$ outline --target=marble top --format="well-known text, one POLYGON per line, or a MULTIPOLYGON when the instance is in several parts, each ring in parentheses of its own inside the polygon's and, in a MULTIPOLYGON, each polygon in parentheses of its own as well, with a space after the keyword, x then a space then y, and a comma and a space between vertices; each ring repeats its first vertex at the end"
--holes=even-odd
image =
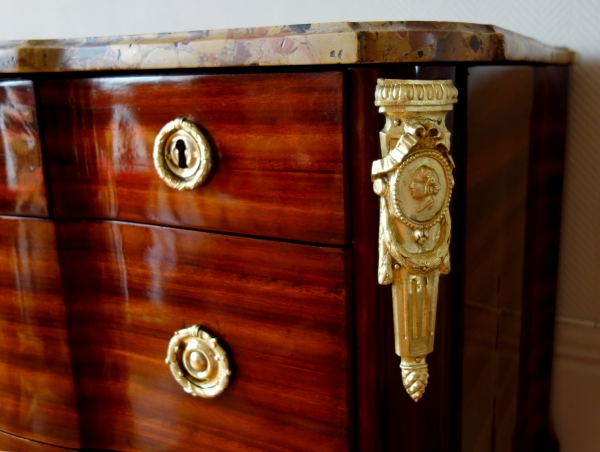
POLYGON ((487 62, 520 61, 559 64, 570 64, 574 54, 567 48, 549 46, 535 40, 492 25, 442 22, 342 22, 171 33, 58 40, 14 41, 0 42, 0 72, 8 73, 189 68, 246 66, 255 65, 312 65, 408 62, 413 63, 438 62, 487 62))

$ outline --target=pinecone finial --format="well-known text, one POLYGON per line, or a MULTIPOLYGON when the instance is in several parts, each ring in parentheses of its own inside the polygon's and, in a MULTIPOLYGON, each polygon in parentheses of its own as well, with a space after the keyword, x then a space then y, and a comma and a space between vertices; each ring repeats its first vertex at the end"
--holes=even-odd
POLYGON ((428 367, 426 361, 426 356, 420 356, 415 358, 409 357, 402 357, 400 367, 402 371, 402 376, 403 384, 407 392, 415 402, 421 399, 425 391, 428 381, 429 376, 428 371, 428 367))

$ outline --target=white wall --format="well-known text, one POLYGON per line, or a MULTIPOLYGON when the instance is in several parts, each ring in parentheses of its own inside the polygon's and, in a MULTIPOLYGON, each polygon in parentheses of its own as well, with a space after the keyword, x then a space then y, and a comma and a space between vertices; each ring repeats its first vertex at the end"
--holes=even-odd
POLYGON ((563 214, 557 331, 552 402, 554 424, 564 452, 600 450, 600 378, 600 274, 600 159, 600 152, 595 149, 596 119, 600 110, 600 28, 597 24, 600 7, 600 0, 430 0, 426 2, 413 0, 304 0, 300 1, 266 0, 176 0, 0 0, 0 40, 57 38, 178 31, 338 21, 401 20, 430 20, 490 23, 557 45, 565 45, 578 52, 579 60, 571 72, 567 162, 563 214))

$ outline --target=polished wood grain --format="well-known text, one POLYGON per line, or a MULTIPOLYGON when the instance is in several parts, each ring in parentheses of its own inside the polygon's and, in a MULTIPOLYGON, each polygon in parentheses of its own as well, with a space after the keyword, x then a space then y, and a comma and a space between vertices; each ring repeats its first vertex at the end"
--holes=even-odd
POLYGON ((354 326, 354 366, 356 386, 356 412, 355 417, 358 427, 356 433, 357 450, 381 451, 382 447, 382 404, 384 395, 385 381, 383 371, 384 355, 389 352, 385 342, 382 325, 386 322, 385 313, 385 288, 377 284, 377 246, 379 222, 379 202, 372 189, 371 176, 372 162, 380 157, 378 133, 380 121, 373 103, 373 94, 377 79, 382 72, 380 68, 355 68, 350 70, 348 76, 352 102, 349 107, 352 124, 350 131, 349 146, 351 154, 354 158, 350 159, 351 178, 354 182, 351 187, 352 207, 352 243, 354 326))
POLYGON ((529 66, 516 67, 481 67, 469 69, 467 101, 466 186, 464 262, 464 333, 462 383, 463 400, 462 419, 462 451, 489 450, 510 451, 516 426, 520 344, 524 284, 527 280, 527 271, 524 266, 525 248, 526 207, 528 183, 528 163, 530 148, 530 128, 533 109, 534 68, 529 66))
POLYGON ((11 434, 46 443, 70 447, 79 447, 79 429, 71 367, 60 273, 58 262, 53 222, 43 220, 0 217, 0 323, 0 429, 11 434))
POLYGON ((37 442, 0 432, 0 450, 4 451, 19 452, 65 452, 74 449, 63 448, 37 442))
POLYGON ((44 81, 40 82, 40 100, 56 218, 101 218, 160 224, 320 243, 343 244, 348 242, 344 203, 342 109, 342 77, 340 72, 292 73, 180 76, 144 76, 44 81), (193 191, 179 192, 170 188, 158 177, 152 161, 152 150, 155 137, 166 123, 181 116, 194 120, 208 137, 216 161, 209 182, 193 191))
POLYGON ((488 450, 503 451, 558 450, 549 427, 549 402, 556 287, 564 151, 567 72, 565 68, 523 66, 519 67, 482 67, 469 69, 468 86, 466 201, 464 255, 464 314, 462 451, 488 450))
POLYGON ((18 215, 40 217, 48 217, 48 209, 38 130, 35 96, 33 82, 28 80, 2 80, 0 84, 0 214, 7 215, 18 215))
MULTIPOLYGON (((457 278, 460 286, 460 271, 440 279, 438 317, 435 350, 428 360, 432 376, 423 399, 416 403, 407 395, 401 381, 400 358, 395 354, 394 341, 391 286, 379 286, 377 279, 377 246, 379 222, 379 202, 372 189, 371 176, 372 161, 380 158, 379 131, 383 128, 384 116, 378 113, 373 99, 377 78, 438 79, 455 79, 455 67, 399 67, 374 66, 355 68, 348 72, 352 99, 350 114, 353 122, 350 137, 352 193, 353 266, 355 339, 356 404, 359 450, 376 451, 450 450, 450 437, 451 413, 455 412, 454 391, 449 387, 451 371, 456 371, 451 362, 452 347, 456 347, 451 334, 453 323, 451 319, 453 278, 457 278)), ((447 119, 448 128, 452 133, 454 120, 452 112, 447 119)))
POLYGON ((68 316, 83 447, 117 450, 244 450, 277 451, 290 450, 323 451, 348 449, 349 359, 347 345, 347 283, 348 253, 338 248, 324 248, 158 227, 105 222, 58 222, 57 229, 68 316), (199 322, 225 344, 234 364, 234 378, 229 388, 217 399, 205 400, 191 397, 176 383, 164 361, 169 340, 175 331, 199 322))
POLYGON ((535 450, 558 451, 558 445, 550 424, 550 393, 557 286, 562 194, 566 132, 568 68, 544 66, 535 68, 534 106, 530 129, 531 143, 528 170, 527 224, 525 234, 526 252, 524 260, 527 283, 524 288, 523 323, 521 343, 517 424, 514 446, 516 450, 535 450))

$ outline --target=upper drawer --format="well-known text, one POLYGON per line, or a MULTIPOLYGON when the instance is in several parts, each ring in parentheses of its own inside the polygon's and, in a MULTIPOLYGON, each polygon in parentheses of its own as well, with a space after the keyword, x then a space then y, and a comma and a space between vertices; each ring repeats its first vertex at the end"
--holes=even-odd
POLYGON ((27 80, 17 80, 15 81, 0 81, 0 214, 47 217, 48 213, 46 194, 39 141, 35 102, 35 96, 32 82, 27 80))
POLYGON ((347 242, 344 208, 342 77, 340 72, 315 73, 120 77, 45 81, 40 84, 40 99, 55 215, 60 218, 102 218, 170 225, 313 242, 343 244, 347 242), (191 191, 179 192, 167 186, 159 177, 154 167, 152 153, 155 137, 166 123, 178 117, 194 120, 206 136, 212 149, 213 167, 207 183, 191 191))

